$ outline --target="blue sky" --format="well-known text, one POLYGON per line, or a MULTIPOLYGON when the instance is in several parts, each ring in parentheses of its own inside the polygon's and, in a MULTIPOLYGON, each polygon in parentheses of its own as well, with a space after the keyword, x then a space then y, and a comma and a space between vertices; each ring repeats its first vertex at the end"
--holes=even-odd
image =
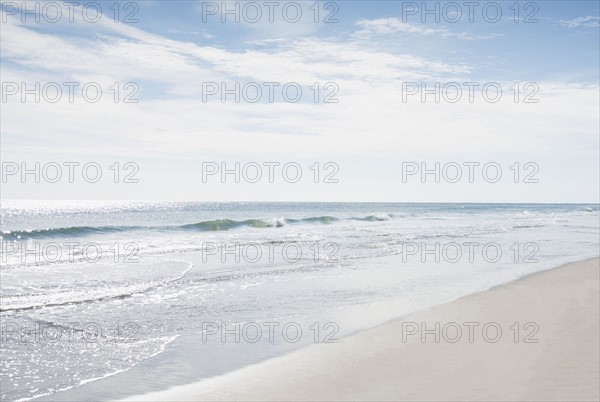
MULTIPOLYGON (((113 103, 108 95, 99 102, 21 102, 16 95, 2 103, 2 161, 101 161, 105 163, 134 160, 140 165, 140 184, 128 187, 111 185, 4 183, 4 198, 58 198, 258 200, 557 202, 598 201, 599 59, 599 1, 497 2, 503 14, 496 23, 485 20, 481 8, 494 2, 477 2, 471 23, 465 2, 457 1, 463 13, 455 24, 443 18, 458 18, 451 8, 437 23, 432 15, 421 21, 423 2, 378 1, 302 2, 302 18, 296 23, 286 22, 279 11, 285 2, 279 3, 273 24, 267 21, 264 2, 258 1, 264 16, 259 23, 222 21, 219 13, 202 17, 209 2, 167 1, 120 2, 120 19, 133 10, 136 23, 113 22, 113 2, 100 2, 104 16, 94 25, 81 18, 81 7, 76 5, 73 24, 65 16, 57 23, 22 21, 12 2, 2 2, 2 82, 97 82, 105 89, 116 83, 133 82, 140 87, 137 104, 113 103), (274 160, 304 163, 335 161, 340 167, 340 183, 333 186, 280 183, 249 186, 198 183, 201 161, 259 162, 274 160), (514 162, 534 161, 540 165, 541 182, 533 186, 482 183, 448 184, 401 183, 399 171, 402 161, 497 161, 508 167, 514 162), (306 96, 299 103, 270 102, 202 102, 203 82, 245 82, 298 82, 306 92, 313 83, 337 83, 339 104, 314 103, 306 96), (473 102, 402 102, 402 83, 472 82, 497 82, 506 90, 500 102, 491 105, 479 97, 473 102), (512 82, 534 82, 539 88, 537 104, 515 103, 507 91, 512 82), (320 20, 336 9, 335 23, 313 22, 317 2, 320 20), (536 23, 522 21, 529 13, 536 23), (513 18, 516 3, 520 19, 513 18)), ((235 2, 211 2, 219 7, 235 7, 235 2)), ((433 9, 436 3, 427 1, 426 8, 433 9)))
MULTIPOLYGON (((300 35, 343 40, 360 30, 359 21, 389 18, 406 19, 406 25, 435 30, 446 29, 455 35, 466 34, 475 39, 462 39, 458 36, 423 35, 418 33, 402 35, 374 35, 372 39, 390 50, 466 63, 473 66, 475 77, 482 79, 513 79, 517 73, 520 80, 544 80, 571 75, 582 81, 597 81, 599 64, 599 40, 598 30, 600 1, 552 1, 530 2, 525 1, 475 2, 481 4, 473 7, 473 22, 469 21, 467 2, 456 2, 463 14, 456 23, 449 22, 443 17, 451 17, 452 7, 445 14, 442 9, 447 2, 373 1, 336 1, 337 9, 331 7, 320 10, 320 19, 324 19, 335 11, 332 18, 339 22, 313 23, 315 1, 298 1, 303 7, 302 17, 298 23, 286 23, 279 11, 282 6, 274 6, 275 24, 262 23, 266 20, 267 7, 261 7, 263 15, 258 24, 242 20, 236 24, 231 15, 226 17, 226 24, 222 22, 219 14, 206 15, 203 22, 203 3, 215 3, 222 10, 226 2, 170 1, 146 1, 136 2, 140 9, 124 8, 128 1, 121 1, 121 20, 129 13, 140 22, 127 24, 174 40, 194 43, 200 46, 213 46, 234 51, 263 50, 273 47, 260 42, 276 39, 294 39, 300 35), (483 17, 483 6, 491 3, 500 4, 503 17, 497 22, 488 22, 483 17), (439 22, 430 14, 423 16, 422 9, 435 10, 435 3, 440 3, 439 22), (415 15, 406 10, 414 4, 420 8, 415 15), (529 15, 529 22, 516 21, 515 8, 521 20, 529 15), (489 39, 477 39, 492 35, 496 35, 489 39)), ((95 35, 97 30, 77 31, 68 29, 64 35, 95 35)), ((111 19, 113 11, 107 8, 115 2, 102 2, 106 18, 111 19)), ((490 21, 493 21, 494 8, 490 7, 490 21)), ((245 2, 238 2, 241 10, 245 2)), ((46 28, 54 30, 54 25, 46 28)))

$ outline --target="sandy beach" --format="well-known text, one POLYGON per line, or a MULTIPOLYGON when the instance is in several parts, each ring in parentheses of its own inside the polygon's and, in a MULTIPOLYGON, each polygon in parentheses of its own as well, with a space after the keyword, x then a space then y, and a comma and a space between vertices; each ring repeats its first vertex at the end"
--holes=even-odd
POLYGON ((525 277, 517 281, 419 312, 342 339, 338 343, 318 344, 212 379, 128 399, 138 401, 205 400, 527 400, 599 400, 600 363, 599 348, 599 270, 600 260, 596 258, 571 264, 525 277))

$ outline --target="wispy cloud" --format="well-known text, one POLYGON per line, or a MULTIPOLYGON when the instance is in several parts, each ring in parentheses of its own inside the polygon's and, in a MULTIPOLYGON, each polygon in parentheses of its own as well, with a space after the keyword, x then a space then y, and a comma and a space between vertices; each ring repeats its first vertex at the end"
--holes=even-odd
POLYGON ((197 35, 198 35, 205 39, 211 39, 215 38, 215 36, 205 32, 193 31, 185 31, 177 29, 170 29, 166 32, 174 34, 197 35))
POLYGON ((596 16, 586 16, 584 17, 579 17, 569 20, 559 20, 560 24, 569 28, 575 28, 580 26, 585 27, 595 28, 600 27, 600 17, 596 16))
POLYGON ((311 85, 316 81, 344 81, 346 90, 353 85, 362 86, 366 83, 376 84, 391 80, 439 80, 469 75, 470 68, 461 63, 449 63, 408 54, 398 54, 358 41, 341 38, 334 39, 311 37, 299 37, 291 40, 270 42, 256 49, 236 51, 169 38, 147 32, 136 27, 110 23, 105 25, 103 35, 77 38, 39 32, 15 22, 12 17, 3 25, 3 58, 31 69, 50 70, 73 79, 101 75, 116 80, 148 80, 170 85, 171 89, 183 94, 195 93, 196 84, 203 81, 240 80, 297 82, 301 84, 311 85))
POLYGON ((445 27, 434 28, 423 25, 417 25, 404 22, 397 18, 380 18, 368 20, 364 19, 357 21, 355 25, 362 28, 353 34, 358 37, 366 37, 374 35, 399 34, 397 33, 415 35, 436 36, 446 38, 455 38, 469 40, 476 40, 491 39, 504 35, 495 33, 485 34, 475 34, 467 32, 454 32, 445 27))

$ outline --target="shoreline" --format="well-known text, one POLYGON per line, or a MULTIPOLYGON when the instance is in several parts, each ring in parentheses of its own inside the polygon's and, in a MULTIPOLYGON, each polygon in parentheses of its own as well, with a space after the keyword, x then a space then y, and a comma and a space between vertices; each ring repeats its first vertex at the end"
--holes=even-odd
POLYGON ((131 401, 202 400, 492 400, 598 400, 600 396, 599 385, 599 259, 597 257, 530 274, 513 281, 402 317, 372 328, 360 331, 340 339, 339 343, 316 344, 216 377, 190 384, 125 399, 131 401))

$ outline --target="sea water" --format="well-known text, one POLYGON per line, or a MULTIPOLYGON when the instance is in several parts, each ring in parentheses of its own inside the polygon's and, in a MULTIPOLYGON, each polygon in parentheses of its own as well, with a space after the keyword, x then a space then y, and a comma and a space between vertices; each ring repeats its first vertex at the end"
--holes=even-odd
POLYGON ((1 400, 40 398, 51 400, 114 399, 222 374, 315 342, 336 342, 349 333, 431 306, 569 262, 599 255, 600 234, 598 204, 414 204, 392 203, 240 203, 76 201, 3 201, 1 206, 2 264, 0 273, 1 367, 1 400))

